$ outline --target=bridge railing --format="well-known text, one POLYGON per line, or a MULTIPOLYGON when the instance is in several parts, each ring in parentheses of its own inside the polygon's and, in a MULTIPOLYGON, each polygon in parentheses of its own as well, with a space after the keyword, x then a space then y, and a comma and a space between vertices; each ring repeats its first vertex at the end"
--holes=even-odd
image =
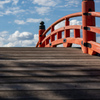
POLYGON ((45 29, 43 21, 40 27, 39 34, 39 40, 36 46, 37 47, 55 47, 59 44, 63 44, 64 47, 70 47, 73 43, 76 44, 81 45, 81 46, 83 53, 87 53, 91 55, 93 55, 97 53, 100 53, 100 44, 96 42, 96 33, 100 34, 100 28, 96 27, 95 26, 95 17, 100 17, 100 12, 95 12, 94 7, 94 1, 92 0, 83 0, 82 5, 82 12, 80 12, 68 15, 61 18, 55 22, 46 30, 45 29), (79 17, 77 16, 82 16, 82 25, 69 25, 69 19, 75 17, 79 17), (55 26, 59 23, 65 20, 65 26, 60 28, 56 30, 55 31, 55 26), (70 37, 70 30, 73 29, 74 29, 74 38, 70 37), (83 36, 84 37, 80 38, 80 29, 84 30, 83 31, 83 36), (50 34, 46 36, 46 35, 50 30, 51 32, 50 34), (62 38, 62 32, 64 32, 64 38, 62 38), (57 39, 55 39, 55 36, 57 36, 57 39), (86 9, 83 8, 87 7, 86 8, 86 9), (88 5, 90 6, 87 6, 88 5))
MULTIPOLYGON (((69 26, 69 19, 75 17, 82 16, 82 12, 78 12, 80 13, 76 13, 65 16, 58 20, 54 23, 46 30, 43 32, 42 36, 44 36, 45 37, 43 41, 42 40, 40 44, 39 41, 36 46, 37 47, 41 44, 40 48, 41 47, 48 47, 46 46, 50 43, 49 42, 51 38, 51 42, 55 40, 54 36, 55 38, 55 36, 56 34, 58 38, 56 39, 60 39, 61 37, 61 33, 64 31, 65 32, 64 37, 67 38, 65 37, 70 37, 70 29, 75 29, 76 27, 77 30, 74 31, 80 31, 78 29, 80 29, 79 25, 77 26, 78 25, 73 26, 69 26), (56 30, 54 28, 57 24, 63 21, 65 20, 65 27, 60 28, 56 30), (45 38, 46 34, 50 31, 52 32, 46 37, 45 38), (44 44, 43 46, 44 42, 46 42, 45 45, 44 44)), ((75 36, 77 36, 78 32, 77 35, 75 32, 75 36)))

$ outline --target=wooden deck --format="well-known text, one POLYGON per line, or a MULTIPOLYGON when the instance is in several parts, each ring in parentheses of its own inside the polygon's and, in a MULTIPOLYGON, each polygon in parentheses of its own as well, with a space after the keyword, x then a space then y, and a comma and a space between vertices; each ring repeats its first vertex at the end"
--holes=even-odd
POLYGON ((51 100, 100 100, 100 57, 87 55, 88 54, 83 54, 81 50, 76 48, 0 48, 0 100, 51 100))

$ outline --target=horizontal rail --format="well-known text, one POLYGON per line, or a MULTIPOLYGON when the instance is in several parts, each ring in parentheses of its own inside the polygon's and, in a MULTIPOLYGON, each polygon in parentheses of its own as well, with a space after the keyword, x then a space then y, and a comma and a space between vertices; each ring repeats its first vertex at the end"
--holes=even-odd
POLYGON ((64 20, 74 17, 82 16, 82 12, 80 12, 76 13, 70 14, 61 18, 52 24, 51 26, 54 26, 64 20))
POLYGON ((91 41, 87 42, 91 44, 91 49, 96 52, 99 53, 100 53, 100 43, 97 43, 93 41, 91 41))
POLYGON ((63 17, 58 20, 51 25, 43 34, 43 35, 47 35, 45 34, 50 30, 52 26, 54 26, 64 20, 67 19, 74 17, 82 16, 82 12, 78 12, 78 13, 71 14, 63 17))
POLYGON ((44 38, 42 42, 43 44, 49 37, 50 39, 51 34, 50 34, 44 38))
POLYGON ((80 25, 72 25, 68 26, 65 26, 65 28, 66 30, 71 29, 81 29, 82 26, 80 25))
POLYGON ((63 39, 59 39, 54 41, 53 40, 52 45, 58 45, 63 43, 63 39))
POLYGON ((70 38, 65 38, 67 39, 67 43, 72 43, 76 44, 81 45, 81 42, 84 40, 81 38, 72 38, 68 37, 70 38))
POLYGON ((76 29, 81 29, 81 25, 69 25, 71 26, 62 27, 54 31, 44 38, 42 42, 43 44, 46 40, 46 39, 50 38, 50 36, 54 35, 58 32, 65 31, 63 30, 76 29))
POLYGON ((58 32, 64 31, 65 29, 65 27, 62 27, 58 29, 52 32, 51 31, 51 35, 53 35, 57 33, 58 32))
POLYGON ((89 27, 89 31, 94 32, 100 34, 100 27, 91 26, 87 26, 89 27))
POLYGON ((91 15, 92 16, 96 17, 100 17, 100 12, 89 12, 91 15))
MULTIPOLYGON (((45 34, 50 30, 52 26, 54 26, 64 20, 74 17, 82 16, 82 12, 77 12, 79 13, 74 13, 63 17, 58 20, 55 22, 48 28, 47 29, 43 34, 43 35, 47 35, 45 34)), ((39 43, 39 42, 38 40, 36 47, 38 47, 39 43)))
MULTIPOLYGON (((52 46, 54 46, 65 43, 72 43, 76 44, 81 45, 81 42, 84 40, 81 38, 73 38, 67 37, 69 38, 64 38, 56 40, 52 42, 51 41, 52 46), (66 39, 66 42, 62 41, 65 39, 66 39)), ((48 44, 44 47, 50 47, 50 45, 48 44)))

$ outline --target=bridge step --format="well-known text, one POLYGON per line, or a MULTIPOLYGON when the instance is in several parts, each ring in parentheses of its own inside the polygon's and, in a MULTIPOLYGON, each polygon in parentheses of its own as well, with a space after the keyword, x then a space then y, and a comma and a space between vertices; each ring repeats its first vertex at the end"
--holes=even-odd
POLYGON ((95 56, 91 56, 86 54, 83 54, 81 50, 76 48, 0 48, 0 100, 23 100, 21 99, 30 100, 100 100, 100 58, 95 56))

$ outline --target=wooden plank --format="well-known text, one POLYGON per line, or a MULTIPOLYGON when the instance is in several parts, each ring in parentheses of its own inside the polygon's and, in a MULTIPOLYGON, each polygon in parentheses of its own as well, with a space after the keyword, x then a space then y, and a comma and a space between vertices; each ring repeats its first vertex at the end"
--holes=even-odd
POLYGON ((79 76, 75 77, 76 76, 70 77, 44 77, 46 76, 42 77, 34 77, 30 76, 28 77, 11 77, 5 78, 7 77, 1 78, 0 79, 0 84, 13 84, 18 83, 16 84, 20 83, 18 84, 22 83, 20 84, 25 83, 32 83, 30 84, 35 83, 97 83, 95 82, 99 83, 98 82, 100 83, 100 76, 96 77, 97 76, 93 77, 88 77, 90 76, 86 77, 85 76, 81 76, 77 77, 79 76))
POLYGON ((44 83, 46 82, 42 83, 36 82, 38 83, 22 83, 24 84, 18 83, 19 84, 15 83, 11 84, 6 83, 4 84, 0 84, 0 91, 15 91, 16 89, 16 91, 20 90, 24 90, 27 91, 25 90, 29 91, 27 90, 33 91, 31 90, 37 91, 35 90, 40 91, 46 91, 61 90, 67 90, 72 89, 70 90, 74 89, 72 90, 77 89, 88 89, 86 90, 91 89, 95 89, 100 90, 100 81, 99 83, 97 82, 93 83, 95 82, 91 83, 93 82, 79 83, 57 83, 59 82, 55 83, 50 83, 52 82, 48 83, 50 82, 44 83))
POLYGON ((34 67, 29 67, 25 66, 27 67, 20 66, 16 67, 12 66, 14 67, 8 66, 2 67, 0 68, 0 72, 4 72, 2 71, 6 72, 9 71, 7 72, 13 71, 11 72, 18 71, 24 71, 22 72, 29 71, 92 71, 90 72, 95 71, 100 71, 100 66, 99 65, 97 66, 89 66, 91 65, 87 66, 84 66, 80 65, 82 66, 75 65, 77 66, 73 65, 67 65, 69 66, 65 65, 61 65, 57 66, 58 65, 48 66, 48 67, 45 65, 40 66, 42 65, 34 65, 34 67))
POLYGON ((69 51, 70 50, 75 51, 79 51, 79 47, 78 49, 74 48, 73 49, 71 48, 65 48, 61 47, 57 48, 42 48, 28 47, 0 47, 0 50, 3 51, 64 51, 68 50, 69 51))
POLYGON ((96 90, 95 88, 95 90, 91 90, 90 88, 90 90, 84 89, 81 90, 77 89, 79 90, 75 90, 71 89, 73 90, 61 90, 57 91, 59 90, 55 91, 57 90, 53 91, 0 91, 0 96, 1 100, 2 100, 3 97, 3 99, 7 98, 11 100, 12 98, 12 100, 14 99, 18 100, 21 99, 19 100, 25 99, 25 100, 29 99, 27 100, 33 100, 31 99, 36 100, 64 100, 62 99, 69 100, 83 100, 81 99, 86 100, 99 100, 100 98, 100 90, 96 90))

